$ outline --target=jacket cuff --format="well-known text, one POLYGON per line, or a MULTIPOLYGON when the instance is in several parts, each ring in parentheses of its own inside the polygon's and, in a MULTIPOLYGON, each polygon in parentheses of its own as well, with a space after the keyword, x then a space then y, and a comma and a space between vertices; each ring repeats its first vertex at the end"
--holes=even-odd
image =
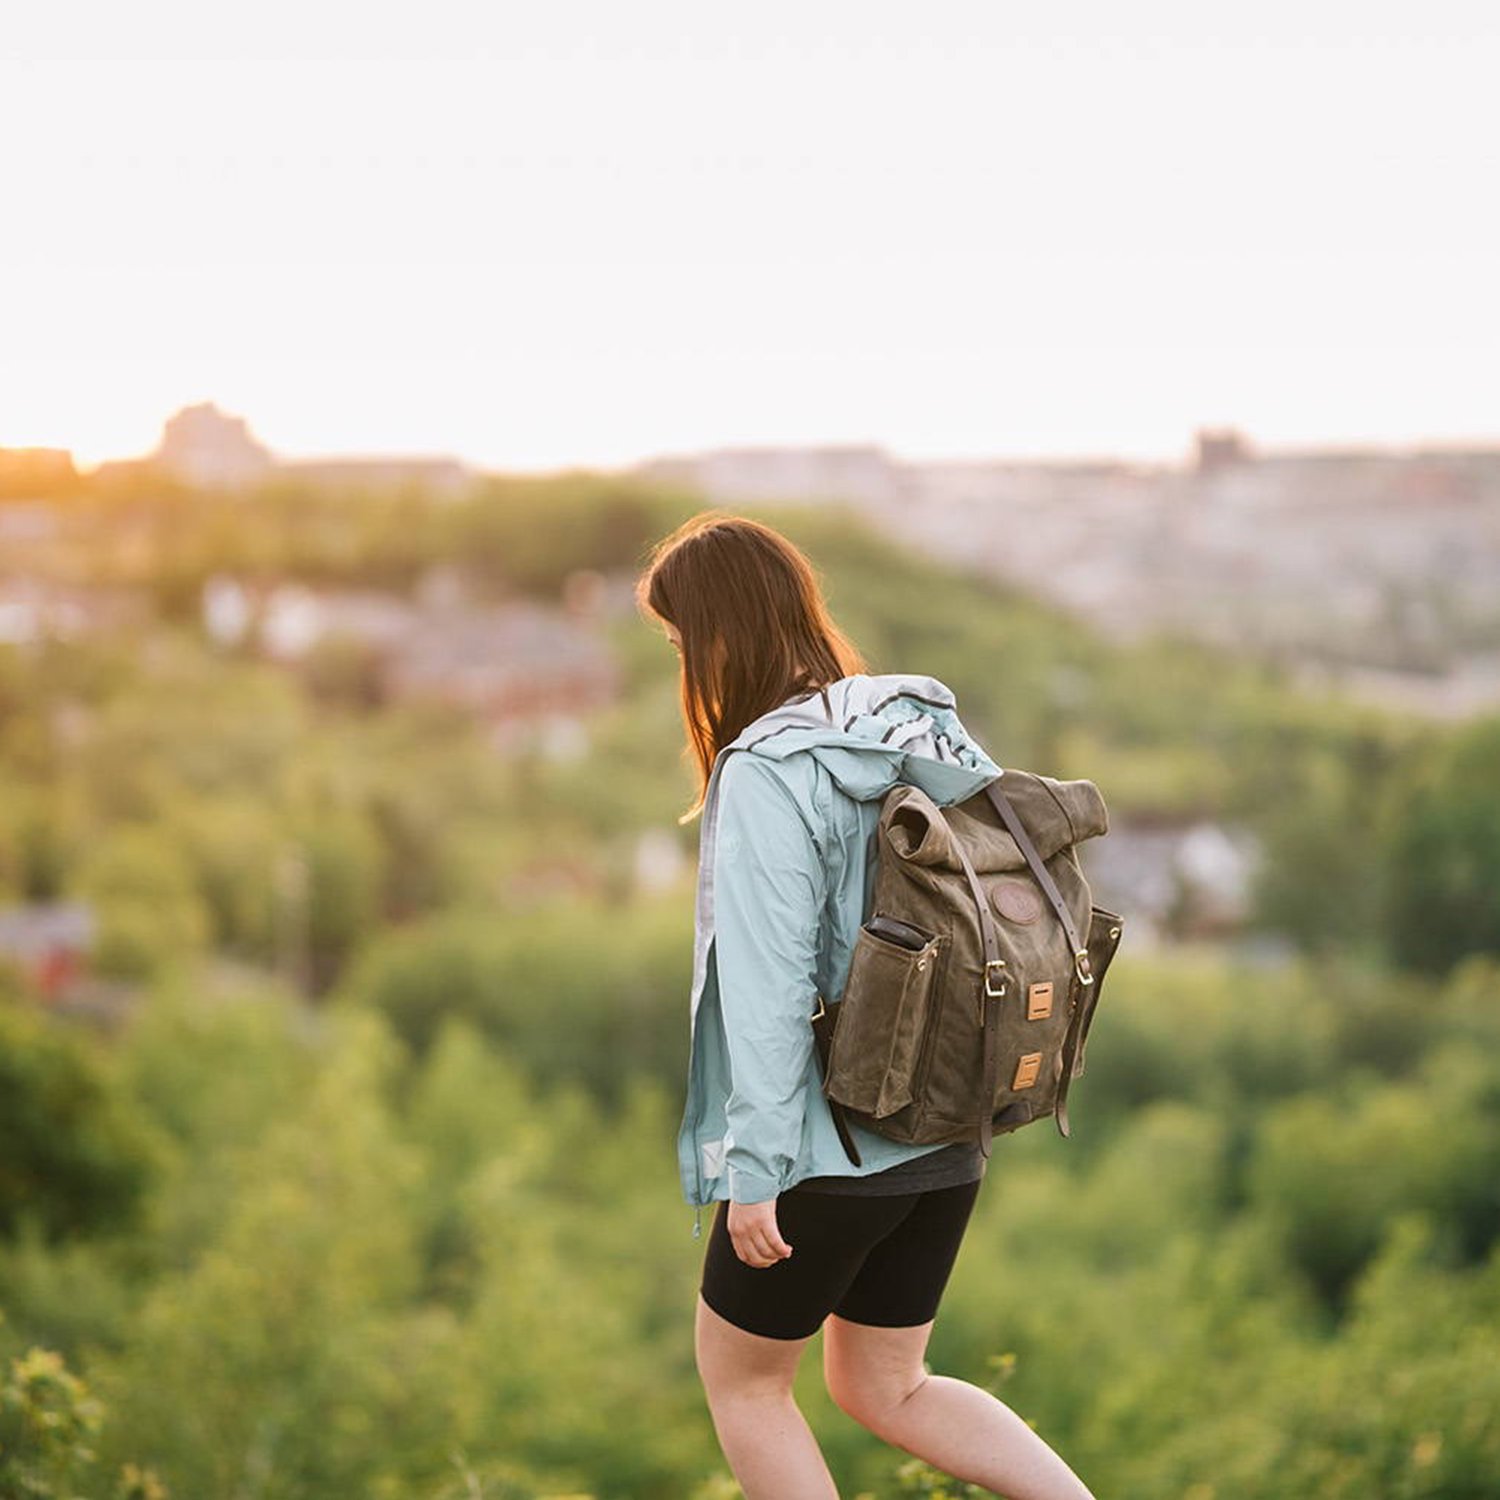
POLYGON ((779 1183, 774 1179, 755 1173, 741 1170, 731 1165, 729 1171, 730 1200, 741 1205, 763 1202, 778 1197, 780 1190, 779 1183))

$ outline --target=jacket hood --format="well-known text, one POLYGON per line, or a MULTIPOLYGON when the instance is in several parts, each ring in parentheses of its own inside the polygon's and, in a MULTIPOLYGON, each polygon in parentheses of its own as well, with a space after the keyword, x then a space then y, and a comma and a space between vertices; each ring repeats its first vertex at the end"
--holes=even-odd
POLYGON ((745 749, 777 761, 802 750, 812 754, 846 794, 860 801, 879 799, 899 782, 917 786, 940 806, 965 799, 1004 773, 1002 769, 968 733, 957 716, 955 694, 938 678, 919 674, 860 674, 849 675, 819 690, 789 700, 752 721, 725 749, 745 749))

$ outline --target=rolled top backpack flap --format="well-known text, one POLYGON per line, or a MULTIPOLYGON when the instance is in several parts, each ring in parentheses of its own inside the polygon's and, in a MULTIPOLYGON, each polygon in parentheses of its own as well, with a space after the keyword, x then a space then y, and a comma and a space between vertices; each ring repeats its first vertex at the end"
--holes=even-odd
POLYGON ((897 858, 959 874, 964 866, 954 840, 961 838, 973 868, 981 875, 1026 869, 1029 860, 1000 816, 991 789, 1002 790, 1026 828, 1036 855, 1043 861, 1082 841, 1108 832, 1108 811, 1096 784, 1086 779, 1064 781, 1011 769, 972 797, 940 809, 924 792, 913 786, 900 786, 888 796, 882 810, 879 832, 897 858))

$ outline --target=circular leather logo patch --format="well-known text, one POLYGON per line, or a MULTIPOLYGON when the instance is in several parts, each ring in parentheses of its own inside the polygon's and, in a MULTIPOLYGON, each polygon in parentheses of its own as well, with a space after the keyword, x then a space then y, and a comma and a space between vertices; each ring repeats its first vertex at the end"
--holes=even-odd
POLYGON ((1042 908, 1040 898, 1029 886, 1016 882, 1001 882, 992 891, 991 900, 997 912, 1005 919, 1022 924, 1034 922, 1040 915, 1042 908))

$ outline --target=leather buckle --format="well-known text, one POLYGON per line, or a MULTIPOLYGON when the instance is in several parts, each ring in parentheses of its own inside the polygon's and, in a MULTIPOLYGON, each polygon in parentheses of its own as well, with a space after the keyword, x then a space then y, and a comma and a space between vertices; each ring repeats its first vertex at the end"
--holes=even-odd
POLYGON ((1079 949, 1075 955, 1075 971, 1081 983, 1085 985, 1092 985, 1094 982, 1088 953, 1086 949, 1079 949))
POLYGON ((986 960, 983 986, 979 995, 978 1012, 978 1019, 981 1030, 985 1027, 985 1005, 986 997, 995 998, 1004 998, 1007 987, 1007 979, 1001 975, 998 989, 991 987, 991 967, 1003 970, 1006 966, 1004 959, 986 960))

